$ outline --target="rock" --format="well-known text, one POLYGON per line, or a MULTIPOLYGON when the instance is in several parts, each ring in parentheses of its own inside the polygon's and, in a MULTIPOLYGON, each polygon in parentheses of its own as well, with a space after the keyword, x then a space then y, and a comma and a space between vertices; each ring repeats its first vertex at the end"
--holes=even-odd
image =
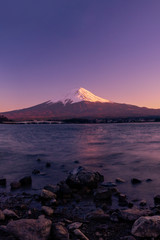
POLYGON ((5 219, 5 215, 4 214, 0 209, 0 221, 6 220, 5 219))
POLYGON ((107 201, 111 201, 112 197, 112 191, 110 189, 101 187, 97 189, 94 193, 94 200, 105 201, 103 200, 107 201))
POLYGON ((53 236, 56 240, 69 240, 69 233, 66 227, 64 226, 63 225, 63 224, 59 222, 60 223, 54 223, 52 228, 52 232, 53 236))
POLYGON ((138 184, 142 182, 142 181, 136 178, 132 178, 131 181, 132 184, 138 184))
POLYGON ((154 198, 154 204, 156 205, 160 205, 160 195, 156 195, 154 198))
POLYGON ((69 175, 66 181, 67 184, 71 187, 77 188, 81 188, 85 186, 86 187, 93 188, 97 187, 98 183, 102 182, 104 181, 104 177, 99 173, 98 172, 94 172, 88 171, 81 167, 74 169, 69 175))
POLYGON ((56 194, 59 190, 61 188, 57 185, 55 185, 49 184, 45 186, 44 189, 56 194))
POLYGON ((54 211, 53 209, 47 206, 42 206, 42 210, 46 215, 51 216, 53 215, 54 211))
POLYGON ((34 169, 32 172, 32 174, 37 175, 41 172, 37 169, 34 169))
POLYGON ((144 216, 150 215, 153 213, 148 209, 142 210, 135 208, 130 208, 132 209, 121 210, 120 213, 121 213, 121 217, 123 220, 130 221, 134 221, 138 219, 139 217, 144 216))
POLYGON ((59 188, 58 195, 62 198, 71 198, 72 194, 72 190, 71 189, 65 182, 61 182, 60 186, 59 184, 59 188))
POLYGON ((128 203, 127 198, 125 194, 119 194, 118 198, 119 200, 119 205, 122 206, 128 206, 128 203))
POLYGON ((75 164, 79 164, 79 161, 77 160, 74 161, 75 164))
POLYGON ((141 217, 135 221, 135 222, 132 227, 132 231, 131 231, 134 236, 141 237, 151 237, 155 238, 159 236, 160 234, 160 216, 144 216, 146 217, 141 217))
POLYGON ((46 200, 53 199, 57 198, 56 197, 56 193, 55 195, 53 192, 43 189, 41 193, 41 197, 46 200))
POLYGON ((110 220, 113 222, 119 222, 119 214, 117 212, 113 212, 110 217, 110 220))
POLYGON ((19 182, 13 181, 15 182, 13 182, 10 184, 11 188, 11 190, 19 189, 21 187, 21 183, 19 182))
POLYGON ((3 210, 3 215, 4 213, 5 217, 10 218, 19 218, 19 216, 13 211, 8 209, 4 209, 6 210, 3 210))
POLYGON ((36 240, 47 240, 49 236, 52 222, 44 217, 45 216, 41 216, 37 219, 23 219, 12 221, 10 221, 7 225, 7 232, 14 235, 14 236, 20 240, 29 240, 33 239, 36 240))
POLYGON ((78 237, 83 240, 88 240, 90 239, 86 237, 79 229, 75 229, 74 232, 74 234, 78 237))
POLYGON ((46 165, 47 168, 50 168, 51 167, 51 163, 49 162, 47 162, 46 165))
POLYGON ((104 212, 102 209, 95 209, 97 210, 88 213, 85 218, 87 220, 95 220, 100 221, 103 220, 101 221, 109 219, 109 215, 105 213, 104 212))
POLYGON ((75 222, 68 225, 68 227, 69 230, 72 230, 80 228, 82 225, 83 224, 79 222, 75 222))
POLYGON ((149 178, 145 180, 147 181, 145 182, 151 182, 153 180, 149 178))
POLYGON ((27 176, 21 179, 20 180, 19 182, 21 183, 21 186, 30 186, 32 184, 32 180, 31 176, 27 176))
POLYGON ((120 178, 116 178, 116 182, 119 183, 125 183, 125 180, 120 178))
POLYGON ((5 178, 1 178, 0 181, 0 186, 6 186, 6 179, 5 178))
POLYGON ((113 182, 105 182, 100 185, 110 188, 111 187, 116 187, 117 185, 113 182))
POLYGON ((141 207, 142 205, 142 207, 147 205, 147 204, 146 200, 141 200, 139 204, 141 207))

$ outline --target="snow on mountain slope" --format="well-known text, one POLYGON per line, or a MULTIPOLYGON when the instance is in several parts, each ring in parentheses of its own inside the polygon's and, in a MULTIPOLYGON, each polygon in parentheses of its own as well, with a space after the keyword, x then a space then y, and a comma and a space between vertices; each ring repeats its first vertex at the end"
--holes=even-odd
MULTIPOLYGON (((109 100, 105 99, 102 98, 95 95, 89 91, 83 88, 79 88, 78 90, 73 90, 68 94, 61 100, 59 100, 65 104, 68 103, 74 103, 83 101, 92 102, 102 102, 100 103, 110 102, 109 100)), ((50 102, 50 103, 54 101, 52 100, 48 102, 50 102)))

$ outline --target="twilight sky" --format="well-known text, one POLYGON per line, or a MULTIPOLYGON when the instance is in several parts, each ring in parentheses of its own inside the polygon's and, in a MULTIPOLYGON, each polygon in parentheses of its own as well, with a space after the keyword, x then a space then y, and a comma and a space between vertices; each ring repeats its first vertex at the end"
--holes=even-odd
POLYGON ((15 109, 32 106, 50 99, 59 99, 72 89, 76 88, 83 87, 97 95, 115 102, 129 103, 141 106, 160 108, 160 0, 23 0, 5 0, 0 2, 0 112, 15 109))

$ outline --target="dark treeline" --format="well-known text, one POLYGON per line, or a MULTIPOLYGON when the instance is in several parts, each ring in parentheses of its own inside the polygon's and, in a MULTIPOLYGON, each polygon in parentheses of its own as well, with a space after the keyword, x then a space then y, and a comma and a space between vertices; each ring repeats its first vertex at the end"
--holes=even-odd
POLYGON ((0 115, 0 123, 8 122, 9 121, 8 118, 2 115, 0 115))

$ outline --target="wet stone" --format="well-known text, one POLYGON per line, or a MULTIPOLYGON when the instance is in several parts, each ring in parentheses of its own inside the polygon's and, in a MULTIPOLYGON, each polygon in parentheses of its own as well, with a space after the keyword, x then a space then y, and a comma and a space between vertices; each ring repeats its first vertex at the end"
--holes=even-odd
POLYGON ((141 200, 139 204, 141 207, 148 205, 147 204, 146 200, 141 200))
POLYGON ((69 233, 66 227, 60 222, 58 223, 54 223, 52 226, 52 234, 54 238, 54 239, 59 240, 69 240, 69 233))
POLYGON ((121 215, 121 217, 123 220, 130 221, 134 221, 138 219, 139 217, 144 216, 150 215, 153 213, 148 209, 141 210, 137 208, 132 208, 130 209, 122 210, 120 211, 121 215))
POLYGON ((37 175, 41 172, 37 169, 34 169, 32 172, 32 174, 37 175))
POLYGON ((145 182, 151 182, 153 180, 149 178, 145 180, 147 181, 145 182))
POLYGON ((28 186, 32 185, 32 180, 31 176, 27 176, 21 179, 20 180, 19 182, 21 183, 21 186, 28 186))
POLYGON ((85 218, 87 220, 93 220, 102 221, 100 220, 104 221, 102 220, 108 220, 110 218, 108 214, 104 213, 105 212, 101 209, 97 209, 94 211, 92 211, 87 214, 85 218))
POLYGON ((116 182, 119 183, 125 183, 125 180, 120 178, 116 178, 116 182))
POLYGON ((42 210, 46 215, 51 216, 53 215, 54 211, 51 207, 46 206, 42 206, 42 210))
POLYGON ((110 202, 112 198, 112 191, 110 189, 103 187, 99 188, 94 192, 94 199, 96 200, 103 201, 101 200, 109 201, 110 202))
POLYGON ((117 185, 113 182, 103 182, 101 185, 109 188, 116 187, 117 185))
POLYGON ((55 195, 53 192, 43 189, 41 193, 41 197, 46 200, 53 199, 57 198, 56 197, 56 193, 55 195))
POLYGON ((81 188, 85 186, 90 188, 94 188, 97 187, 98 183, 103 182, 104 180, 104 178, 100 173, 96 172, 88 171, 82 167, 77 167, 79 168, 74 169, 69 175, 66 181, 66 182, 70 187, 75 188, 81 188))
POLYGON ((128 203, 127 198, 125 194, 120 194, 118 198, 119 200, 119 205, 122 206, 128 206, 128 203))
POLYGON ((41 216, 37 219, 22 219, 14 221, 10 221, 7 225, 7 232, 14 235, 17 239, 22 240, 27 240, 31 239, 38 240, 47 240, 49 236, 52 222, 44 217, 45 216, 41 216))
POLYGON ((4 178, 0 178, 0 186, 6 186, 6 179, 4 178))
POLYGON ((147 216, 145 217, 141 217, 135 221, 135 222, 132 227, 132 231, 131 231, 134 236, 141 237, 151 238, 151 237, 155 238, 159 236, 160 236, 160 216, 147 216))
POLYGON ((132 184, 140 184, 142 181, 141 180, 136 178, 132 178, 131 181, 132 184))
POLYGON ((60 189, 61 188, 57 185, 56 185, 49 184, 45 186, 44 189, 56 194, 60 189))
POLYGON ((154 204, 156 205, 160 205, 160 195, 156 195, 154 198, 154 204))
POLYGON ((49 162, 47 162, 46 165, 47 168, 50 168, 51 167, 51 163, 49 162))

